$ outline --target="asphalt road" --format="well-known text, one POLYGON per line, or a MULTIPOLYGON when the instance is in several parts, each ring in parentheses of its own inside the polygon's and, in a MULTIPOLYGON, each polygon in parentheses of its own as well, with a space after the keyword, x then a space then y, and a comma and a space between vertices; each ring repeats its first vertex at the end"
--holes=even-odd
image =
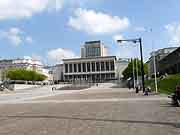
POLYGON ((109 88, 107 84, 97 87, 93 87, 87 90, 63 92, 53 92, 49 90, 45 95, 40 98, 38 94, 33 94, 32 96, 37 98, 24 98, 20 100, 14 100, 15 94, 5 98, 5 94, 2 102, 0 104, 0 135, 153 135, 179 135, 180 133, 180 112, 180 108, 171 107, 168 103, 169 99, 163 95, 156 95, 144 96, 141 94, 135 94, 135 92, 120 88, 109 88), (7 98, 12 98, 12 100, 7 98))

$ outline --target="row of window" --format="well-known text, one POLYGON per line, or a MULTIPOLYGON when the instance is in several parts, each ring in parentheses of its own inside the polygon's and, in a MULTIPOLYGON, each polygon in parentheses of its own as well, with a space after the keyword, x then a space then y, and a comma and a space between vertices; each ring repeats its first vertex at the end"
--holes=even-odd
POLYGON ((115 74, 113 73, 109 73, 111 74, 99 74, 85 75, 69 75, 67 76, 66 74, 65 79, 76 79, 91 80, 101 80, 110 79, 114 79, 115 78, 115 74))
POLYGON ((93 71, 91 72, 100 71, 113 71, 115 69, 114 66, 114 61, 108 61, 104 62, 91 62, 91 64, 89 63, 82 63, 82 66, 81 63, 75 64, 71 64, 65 64, 65 73, 80 72, 89 72, 93 71), (68 65, 69 65, 69 68, 68 67, 68 65), (68 70, 68 69, 69 69, 69 72, 68 70), (74 72, 73 70, 74 68, 74 72))
POLYGON ((91 48, 91 46, 89 49, 89 46, 86 50, 86 55, 89 56, 100 56, 100 48, 99 47, 95 47, 91 48))

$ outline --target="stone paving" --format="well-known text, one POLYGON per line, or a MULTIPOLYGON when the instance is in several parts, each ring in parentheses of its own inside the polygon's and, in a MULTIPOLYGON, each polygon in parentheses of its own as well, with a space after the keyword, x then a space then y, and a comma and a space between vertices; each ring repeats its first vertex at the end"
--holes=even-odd
POLYGON ((0 104, 0 135, 153 135, 180 135, 180 128, 178 128, 180 121, 180 108, 172 107, 167 103, 171 101, 164 95, 157 95, 145 96, 141 93, 136 95, 134 91, 129 91, 128 89, 116 88, 109 88, 107 84, 106 85, 98 87, 94 87, 90 89, 82 91, 78 91, 71 93, 65 93, 53 96, 37 99, 24 100, 20 102, 0 104))

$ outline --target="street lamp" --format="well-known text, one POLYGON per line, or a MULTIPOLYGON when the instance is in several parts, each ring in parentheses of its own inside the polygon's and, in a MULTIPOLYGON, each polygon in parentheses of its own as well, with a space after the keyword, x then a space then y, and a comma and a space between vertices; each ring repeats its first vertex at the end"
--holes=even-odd
POLYGON ((133 42, 134 44, 139 43, 140 47, 141 61, 141 68, 142 78, 142 82, 143 92, 145 92, 145 88, 144 77, 144 68, 143 59, 143 55, 142 50, 143 52, 142 47, 142 38, 136 38, 138 39, 133 39, 121 40, 117 40, 118 43, 127 42, 133 42))

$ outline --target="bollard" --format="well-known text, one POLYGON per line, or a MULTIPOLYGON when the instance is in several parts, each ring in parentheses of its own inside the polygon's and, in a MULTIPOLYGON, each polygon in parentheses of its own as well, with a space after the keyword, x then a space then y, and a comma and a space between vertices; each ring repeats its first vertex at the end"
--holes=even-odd
POLYGON ((139 90, 137 86, 136 89, 136 93, 139 93, 139 90))

